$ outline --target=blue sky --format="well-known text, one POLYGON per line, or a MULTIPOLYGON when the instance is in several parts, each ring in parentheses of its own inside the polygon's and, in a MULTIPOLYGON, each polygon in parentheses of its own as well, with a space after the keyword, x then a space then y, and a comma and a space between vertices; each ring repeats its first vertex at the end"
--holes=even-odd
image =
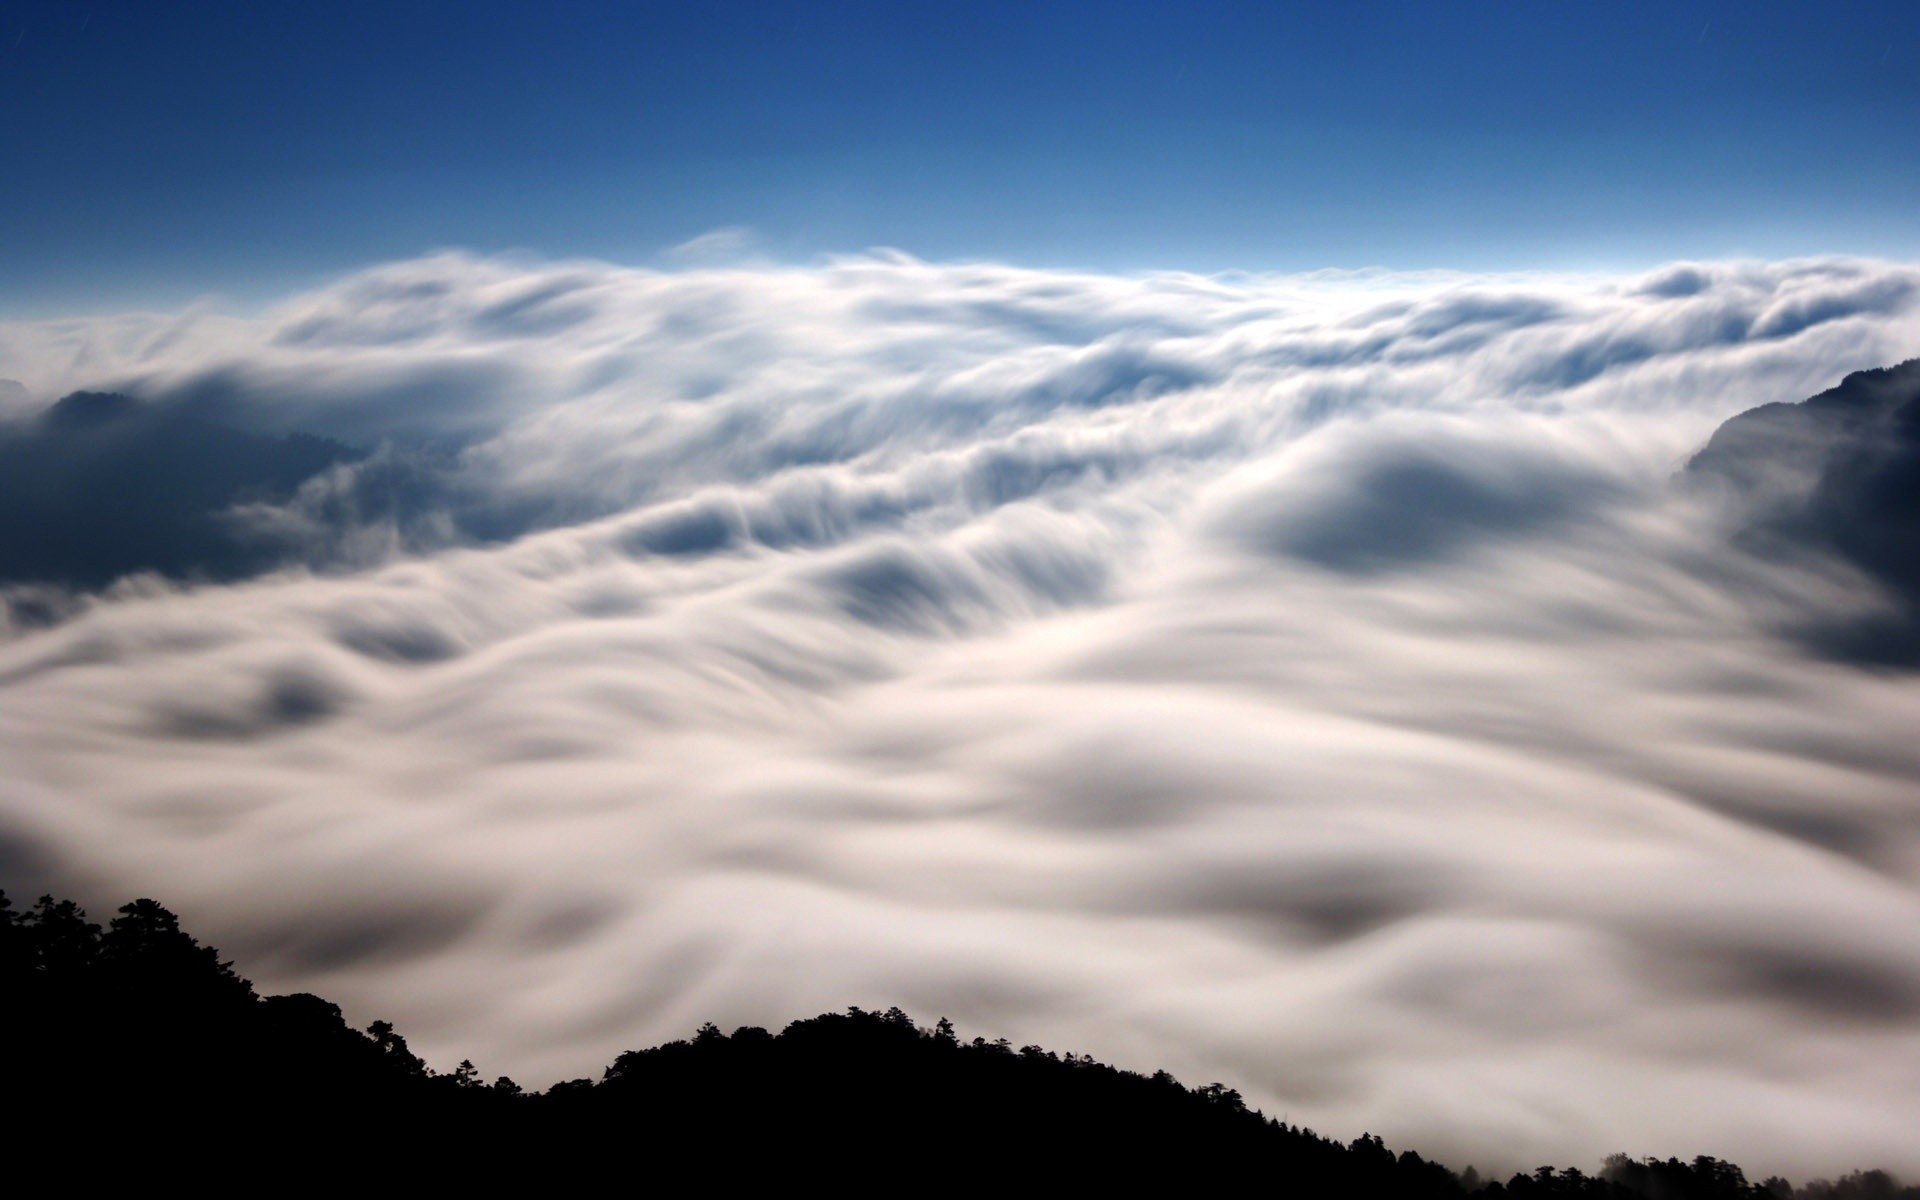
POLYGON ((885 244, 917 255, 1122 270, 1625 266, 1679 257, 1920 252, 1911 215, 1920 196, 1920 6, 1908 4, 1027 4, 1009 5, 603 4, 137 4, 11 1, 0 12, 0 311, 21 315, 178 301, 207 292, 246 302, 375 261, 451 246, 645 262, 714 227, 750 226, 764 256, 798 260, 885 244))

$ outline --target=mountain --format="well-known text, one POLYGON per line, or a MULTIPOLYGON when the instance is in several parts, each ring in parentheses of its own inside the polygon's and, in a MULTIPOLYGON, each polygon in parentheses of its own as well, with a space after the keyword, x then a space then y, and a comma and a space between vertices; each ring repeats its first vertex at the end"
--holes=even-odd
POLYGON ((18 381, 10 379, 0 378, 0 415, 10 410, 18 410, 31 406, 33 401, 32 394, 18 381))
POLYGON ((825 1014, 781 1030, 701 1028, 693 1038, 619 1056, 599 1081, 573 1080, 531 1095, 504 1077, 485 1085, 470 1062, 444 1074, 431 1070, 386 1021, 354 1031, 336 1006, 313 995, 263 996, 152 899, 126 904, 104 930, 72 902, 45 897, 23 912, 0 893, 0 1068, 8 1085, 15 1171, 100 1186, 185 1184, 221 1190, 426 1187, 549 1192, 611 1186, 714 1190, 810 1187, 851 1194, 939 1194, 1056 1189, 1191 1192, 1232 1188, 1308 1197, 1359 1196, 1392 1200, 1557 1197, 1658 1200, 1920 1200, 1878 1171, 1793 1191, 1783 1180, 1754 1185, 1730 1162, 1610 1158, 1599 1176, 1549 1168, 1486 1185, 1364 1134, 1345 1144, 1264 1116, 1220 1083, 1190 1089, 1163 1072, 1144 1077, 1073 1054, 958 1037, 945 1020, 923 1029, 898 1009, 825 1014))
POLYGON ((285 498, 303 481, 335 465, 361 457, 362 453, 335 441, 304 434, 272 436, 237 428, 173 406, 155 405, 118 393, 75 392, 34 418, 0 425, 0 583, 46 583, 96 589, 132 572, 151 571, 177 578, 233 578, 277 565, 278 548, 246 538, 226 514, 236 502, 285 498))
POLYGON ((1807 642, 1837 658, 1870 665, 1920 667, 1920 358, 1888 368, 1851 373, 1837 386, 1798 404, 1769 404, 1738 415, 1721 426, 1685 469, 1686 481, 1729 502, 1738 515, 1740 542, 1755 552, 1777 557, 1831 556, 1859 570, 1885 592, 1887 611, 1854 621, 1825 624, 1802 631, 1807 642))

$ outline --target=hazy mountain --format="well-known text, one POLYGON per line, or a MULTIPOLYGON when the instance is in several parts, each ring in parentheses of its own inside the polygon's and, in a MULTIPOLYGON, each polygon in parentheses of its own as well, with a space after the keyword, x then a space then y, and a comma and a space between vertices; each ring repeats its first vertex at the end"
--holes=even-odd
POLYGON ((176 406, 150 404, 126 395, 83 391, 71 394, 34 418, 0 426, 0 583, 52 583, 83 588, 100 587, 132 572, 151 571, 175 577, 233 578, 272 566, 281 556, 278 546, 250 536, 227 515, 235 503, 283 498, 305 480, 335 464, 361 457, 361 453, 339 442, 299 433, 275 436, 246 431, 176 406))
POLYGON ((1856 568, 1884 589, 1888 607, 1843 624, 1828 623, 1801 632, 1817 647, 1838 657, 1870 664, 1920 666, 1920 358, 1892 367, 1848 374, 1839 385, 1798 404, 1769 404, 1727 420, 1689 464, 1686 475, 1693 484, 1720 492, 1738 507, 1741 541, 1756 552, 1777 556, 1832 555, 1856 568))
POLYGON ((0 379, 0 416, 13 412, 21 412, 32 406, 33 399, 32 395, 20 382, 10 379, 0 379))

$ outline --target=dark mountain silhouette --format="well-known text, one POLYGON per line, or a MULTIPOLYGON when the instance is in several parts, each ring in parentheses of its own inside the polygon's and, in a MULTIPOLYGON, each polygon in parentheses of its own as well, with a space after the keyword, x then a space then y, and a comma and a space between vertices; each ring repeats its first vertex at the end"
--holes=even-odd
POLYGON ((364 456, 339 442, 304 434, 274 436, 248 431, 178 405, 156 405, 117 393, 75 392, 32 420, 0 425, 0 583, 50 583, 90 590, 133 572, 151 571, 178 578, 232 579, 278 565, 283 550, 245 535, 225 514, 238 501, 283 499, 305 480, 334 465, 364 456))
POLYGON ((1875 617, 1798 631, 1807 643, 1836 658, 1867 665, 1920 667, 1920 358, 1891 367, 1848 374, 1839 385, 1798 404, 1770 404, 1743 413, 1724 423, 1686 468, 1687 482, 1719 493, 1737 505, 1742 516, 1741 541, 1756 552, 1774 555, 1825 554, 1852 564, 1884 588, 1891 610, 1875 617))
POLYGON ((1591 1197, 1609 1200, 1920 1200, 1881 1171, 1793 1189, 1779 1179, 1756 1185, 1724 1161, 1610 1158, 1597 1176, 1546 1167, 1501 1183, 1451 1171, 1365 1134, 1345 1144, 1263 1116, 1220 1083, 1189 1089, 1162 1072, 1149 1077, 1036 1047, 958 1038, 946 1020, 922 1029, 898 1009, 819 1015, 782 1030, 701 1028, 692 1039, 620 1055, 598 1081, 572 1080, 532 1094, 503 1077, 487 1085, 468 1061, 444 1074, 429 1068, 386 1021, 353 1030, 335 1005, 309 994, 264 997, 152 899, 126 904, 104 930, 71 902, 46 897, 20 912, 0 892, 0 1075, 8 1086, 14 1168, 99 1186, 179 1184, 225 1189, 459 1187, 489 1191, 656 1185, 723 1190, 806 1185, 859 1194, 943 1194, 998 1189, 1249 1189, 1303 1197, 1591 1197))

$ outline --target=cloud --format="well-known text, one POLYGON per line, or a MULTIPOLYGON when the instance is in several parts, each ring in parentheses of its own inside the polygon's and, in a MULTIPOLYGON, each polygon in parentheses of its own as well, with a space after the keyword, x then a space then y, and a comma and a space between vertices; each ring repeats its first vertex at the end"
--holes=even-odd
POLYGON ((709 264, 738 257, 750 251, 758 240, 754 229, 742 226, 724 226, 710 230, 672 247, 667 252, 667 257, 683 264, 709 264))
MULTIPOLYGON (((249 579, 133 574, 85 591, 15 587, 0 647, 0 863, 9 889, 68 888, 99 906, 155 894, 271 989, 327 994, 358 1021, 393 1018, 426 1054, 545 1084, 703 1022, 772 1024, 830 1007, 879 1005, 1237 1088, 1268 1110, 1348 1138, 1365 1129, 1482 1170, 1594 1162, 1604 1153, 1715 1154, 1798 1175, 1874 1162, 1920 1172, 1911 1144, 1920 872, 1914 675, 1868 669, 1797 634, 1897 604, 1846 547, 1746 537, 1748 506, 1674 480, 1727 417, 1911 355, 1920 268, 1868 261, 1681 264, 1643 276, 1125 277, 861 256, 803 268, 700 266, 667 272, 450 254, 380 267, 251 317, 154 313, 0 326, 0 367, 44 397, 103 387, 268 440, 298 430, 372 450, 222 512, 282 555, 249 579)), ((1767 504, 1819 493, 1819 465, 1755 476, 1767 504)))
POLYGON ((1342 431, 1313 440, 1301 453, 1282 457, 1274 482, 1241 501, 1227 519, 1232 532, 1250 548, 1357 575, 1429 565, 1467 551, 1480 541, 1510 544, 1528 534, 1545 534, 1583 515, 1603 511, 1615 485, 1595 466, 1566 461, 1509 430, 1463 432, 1438 423, 1406 428, 1396 436, 1378 428, 1342 431))

